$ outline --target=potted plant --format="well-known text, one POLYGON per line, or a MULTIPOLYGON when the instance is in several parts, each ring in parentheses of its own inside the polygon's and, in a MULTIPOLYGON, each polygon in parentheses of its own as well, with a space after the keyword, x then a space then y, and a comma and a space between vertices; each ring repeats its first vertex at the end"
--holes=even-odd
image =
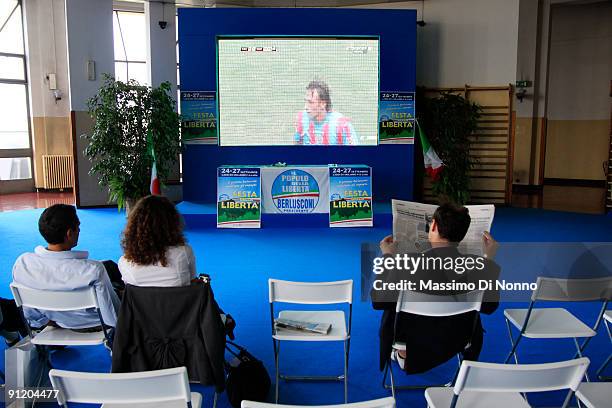
POLYGON ((156 88, 141 85, 132 79, 125 83, 105 74, 103 83, 97 94, 88 101, 89 112, 94 121, 92 132, 83 136, 90 142, 84 152, 93 164, 89 173, 98 177, 100 186, 108 188, 110 193, 109 200, 117 203, 119 209, 127 206, 129 212, 129 204, 148 194, 151 180, 151 170, 154 158, 159 179, 165 180, 180 151, 180 117, 175 111, 175 101, 170 97, 171 83, 165 82, 156 88))
POLYGON ((432 146, 444 164, 444 168, 437 179, 432 181, 432 192, 442 201, 451 201, 462 205, 469 201, 470 178, 469 173, 475 162, 474 158, 470 156, 470 137, 476 129, 481 112, 481 108, 475 103, 470 102, 460 95, 445 92, 434 98, 419 97, 418 110, 419 123, 423 128, 432 146))

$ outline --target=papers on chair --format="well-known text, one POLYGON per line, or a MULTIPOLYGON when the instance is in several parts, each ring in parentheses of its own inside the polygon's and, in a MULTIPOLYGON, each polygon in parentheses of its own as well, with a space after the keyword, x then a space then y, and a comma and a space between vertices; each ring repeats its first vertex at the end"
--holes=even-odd
POLYGON ((324 335, 328 334, 331 328, 331 324, 327 323, 322 323, 299 321, 294 320, 279 318, 275 319, 275 326, 278 330, 278 328, 290 330, 300 331, 324 335))
MULTIPOLYGON (((421 252, 428 249, 428 234, 432 219, 437 206, 429 204, 397 200, 392 200, 393 228, 393 235, 394 241, 398 242, 398 253, 408 253, 421 252)), ((495 209, 494 205, 467 205, 471 221, 470 226, 464 239, 460 245, 460 250, 476 255, 482 255, 482 236, 484 231, 490 231, 494 217, 495 209)))

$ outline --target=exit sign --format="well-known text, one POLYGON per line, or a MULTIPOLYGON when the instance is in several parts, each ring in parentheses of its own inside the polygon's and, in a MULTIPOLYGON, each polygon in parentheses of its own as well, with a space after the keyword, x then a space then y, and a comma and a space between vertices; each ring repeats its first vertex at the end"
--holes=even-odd
POLYGON ((520 81, 516 81, 516 82, 515 86, 518 88, 527 88, 532 86, 532 82, 527 80, 522 80, 520 81))

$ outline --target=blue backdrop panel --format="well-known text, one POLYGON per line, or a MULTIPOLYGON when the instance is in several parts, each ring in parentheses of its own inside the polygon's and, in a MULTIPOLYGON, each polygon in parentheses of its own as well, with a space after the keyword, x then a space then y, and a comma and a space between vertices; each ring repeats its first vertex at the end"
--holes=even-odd
MULTIPOLYGON (((180 82, 182 91, 207 91, 216 90, 216 35, 256 35, 279 36, 319 35, 326 36, 372 35, 380 37, 380 91, 415 91, 416 64, 416 10, 316 9, 212 9, 179 9, 179 32, 180 82)), ((259 147, 222 147, 214 145, 187 145, 183 157, 183 195, 185 200, 201 202, 216 202, 216 168, 221 165, 258 164, 271 164, 279 161, 291 164, 365 164, 373 167, 373 194, 375 200, 387 200, 391 198, 412 199, 413 191, 414 150, 413 145, 384 145, 373 147, 300 147, 295 146, 259 147)))

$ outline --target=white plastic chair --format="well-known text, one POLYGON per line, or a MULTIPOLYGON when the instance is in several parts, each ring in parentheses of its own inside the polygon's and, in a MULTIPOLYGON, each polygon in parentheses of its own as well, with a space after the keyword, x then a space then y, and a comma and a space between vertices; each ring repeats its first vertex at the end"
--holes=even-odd
MULTIPOLYGON (((601 380, 607 381, 612 377, 606 376, 602 374, 605 369, 609 363, 612 359, 612 353, 610 353, 605 361, 602 365, 597 371, 596 376, 601 380)), ((606 330, 611 343, 612 343, 612 332, 610 326, 612 323, 612 311, 609 310, 604 313, 605 324, 606 330)))
POLYGON ((573 360, 552 363, 512 365, 467 361, 463 361, 457 380, 453 388, 447 387, 428 388, 425 392, 428 408, 488 408, 492 407, 501 408, 529 408, 530 406, 520 393, 553 391, 566 389, 570 389, 562 407, 567 407, 572 397, 578 388, 589 364, 589 358, 582 358, 573 360))
MULTIPOLYGON (((582 353, 591 338, 595 336, 612 293, 612 277, 589 279, 567 279, 541 277, 537 278, 537 288, 533 291, 530 304, 528 309, 505 309, 504 314, 512 349, 505 360, 506 364, 512 356, 518 365, 518 358, 516 352, 520 340, 524 337, 537 339, 554 338, 573 338, 577 352, 575 357, 582 357, 582 353), (537 300, 544 301, 602 301, 603 305, 593 327, 588 326, 564 308, 533 308, 537 300), (517 328, 520 332, 515 342, 514 340, 510 324, 517 328), (578 342, 578 338, 586 338, 581 346, 578 342)), ((587 373, 586 380, 590 381, 587 373)))
POLYGON ((120 407, 129 408, 151 407, 162 408, 189 407, 200 408, 203 395, 190 391, 186 367, 174 368, 154 371, 127 373, 87 373, 52 369, 48 374, 54 389, 58 391, 57 400, 59 405, 66 408, 68 403, 102 404, 106 408, 120 407))
POLYGON ((587 408, 608 408, 611 406, 612 392, 612 383, 608 382, 599 382, 595 383, 582 383, 576 392, 576 396, 579 401, 585 404, 587 408))
POLYGON ((349 354, 352 314, 352 301, 353 281, 349 280, 330 282, 295 282, 273 279, 269 279, 269 297, 273 344, 274 348, 276 377, 275 392, 275 400, 278 404, 279 392, 279 378, 286 380, 333 380, 344 381, 344 396, 346 404, 348 397, 348 358, 349 354), (280 375, 279 369, 280 347, 281 341, 342 341, 344 345, 344 374, 337 376, 290 376, 280 375), (275 328, 274 302, 311 305, 323 305, 349 303, 349 315, 347 324, 345 312, 341 310, 309 311, 302 310, 298 311, 291 310, 279 311, 278 318, 309 322, 330 323, 332 327, 327 335, 313 334, 275 328))
MULTIPOLYGON (((401 291, 396 306, 396 312, 394 326, 394 333, 393 350, 406 350, 405 344, 396 341, 396 331, 399 319, 401 319, 400 312, 408 313, 418 315, 436 317, 445 317, 459 315, 473 311, 479 312, 483 301, 484 291, 480 290, 464 293, 466 294, 446 295, 435 295, 411 291, 401 291)), ((385 369, 383 379, 383 386, 388 389, 391 388, 393 397, 395 397, 395 389, 422 389, 427 387, 426 385, 404 386, 396 386, 394 380, 392 364, 389 356, 385 369), (386 384, 387 371, 390 375, 391 385, 386 384)), ((461 364, 461 355, 457 354, 459 365, 461 364)), ((478 314, 476 314, 474 319, 478 319, 478 314)))
POLYGON ((10 287, 18 308, 27 307, 52 311, 72 311, 93 308, 97 312, 102 330, 96 332, 86 333, 76 332, 69 329, 48 326, 36 335, 25 321, 32 344, 46 346, 61 346, 98 345, 109 339, 108 327, 104 323, 100 310, 94 286, 92 286, 70 291, 50 291, 33 289, 11 282, 10 287))
POLYGON ((276 404, 250 401, 248 400, 243 400, 241 404, 241 408, 395 408, 395 400, 391 397, 386 397, 386 398, 347 404, 329 405, 313 406, 291 405, 276 404))

